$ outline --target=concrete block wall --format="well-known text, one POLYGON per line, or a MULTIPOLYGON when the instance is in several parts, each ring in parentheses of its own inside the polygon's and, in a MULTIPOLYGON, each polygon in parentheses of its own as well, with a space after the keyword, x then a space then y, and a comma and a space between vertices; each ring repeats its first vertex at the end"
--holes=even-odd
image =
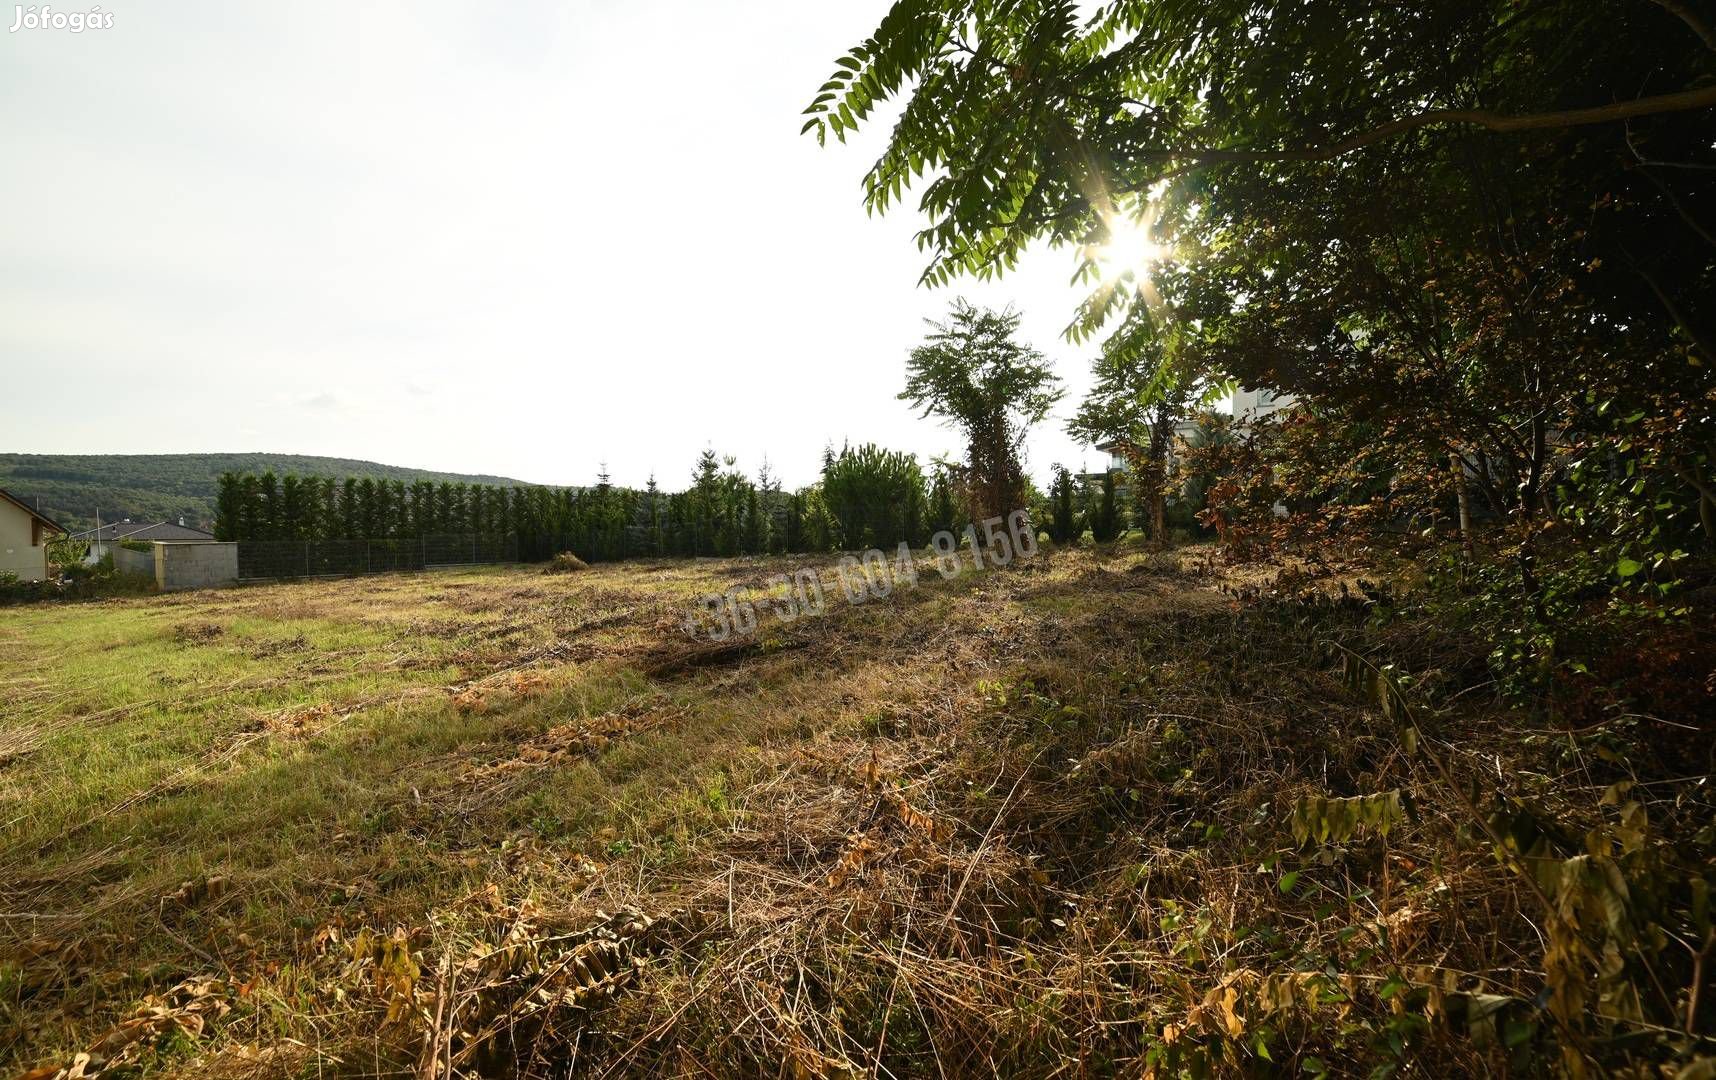
POLYGON ((238 580, 238 559, 236 542, 171 542, 159 541, 155 543, 155 576, 158 587, 164 591, 216 587, 236 584, 238 580))
POLYGON ((156 579, 156 558, 153 551, 141 552, 129 549, 118 543, 106 545, 106 553, 112 557, 114 568, 119 573, 144 576, 156 579))

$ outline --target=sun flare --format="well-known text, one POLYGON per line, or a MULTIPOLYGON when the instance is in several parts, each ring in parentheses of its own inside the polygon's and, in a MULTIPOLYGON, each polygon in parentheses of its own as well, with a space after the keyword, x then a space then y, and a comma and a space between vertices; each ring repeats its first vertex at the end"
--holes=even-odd
POLYGON ((1153 220, 1135 220, 1117 215, 1105 218, 1109 238, 1094 246, 1093 257, 1099 267, 1103 284, 1114 285, 1130 276, 1141 288, 1148 283, 1153 272, 1170 257, 1170 249, 1154 237, 1153 220))

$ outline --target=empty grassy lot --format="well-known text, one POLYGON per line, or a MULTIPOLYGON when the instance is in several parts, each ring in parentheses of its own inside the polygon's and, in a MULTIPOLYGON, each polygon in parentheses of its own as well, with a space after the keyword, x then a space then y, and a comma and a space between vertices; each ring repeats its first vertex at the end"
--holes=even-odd
MULTIPOLYGON (((849 606, 827 572, 829 612, 717 645, 679 629, 694 596, 829 559, 617 564, 561 576, 514 567, 278 585, 0 612, 0 1072, 267 1076, 660 1074, 829 1076, 1094 1075, 1143 1070, 1364 1072, 1414 1061, 1436 1074, 1517 1066, 1548 1033, 1525 1024, 1546 977, 1541 925, 1523 881, 1471 839, 1457 799, 1402 749, 1398 722, 1342 683, 1331 640, 1379 651, 1447 692, 1480 684, 1481 660, 1413 633, 1367 630, 1367 605, 1209 569, 1198 552, 1159 554, 1126 546, 1058 553, 849 606), (1292 829, 1296 798, 1405 791, 1411 811, 1308 849, 1292 829)), ((1613 769, 1474 692, 1436 717, 1449 768, 1467 778, 1505 774, 1571 814, 1592 813, 1613 769)))

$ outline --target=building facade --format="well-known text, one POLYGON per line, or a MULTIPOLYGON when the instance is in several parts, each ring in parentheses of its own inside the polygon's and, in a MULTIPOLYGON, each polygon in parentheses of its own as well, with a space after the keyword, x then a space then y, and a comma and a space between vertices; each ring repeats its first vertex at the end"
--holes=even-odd
MULTIPOLYGON (((1267 390, 1251 390, 1236 388, 1229 399, 1227 411, 1240 426, 1294 405, 1296 399, 1290 396, 1278 396, 1267 390)), ((1107 467, 1109 471, 1127 472, 1129 465, 1120 443, 1107 443, 1097 446, 1098 450, 1108 455, 1107 467)), ((1175 457, 1178 445, 1189 441, 1199 427, 1195 419, 1186 419, 1175 424, 1175 435, 1168 450, 1170 461, 1175 457)), ((1215 411, 1222 411, 1219 405, 1215 411)))
POLYGON ((10 573, 21 580, 36 581, 48 578, 47 542, 66 533, 58 524, 21 500, 0 489, 0 574, 10 573))

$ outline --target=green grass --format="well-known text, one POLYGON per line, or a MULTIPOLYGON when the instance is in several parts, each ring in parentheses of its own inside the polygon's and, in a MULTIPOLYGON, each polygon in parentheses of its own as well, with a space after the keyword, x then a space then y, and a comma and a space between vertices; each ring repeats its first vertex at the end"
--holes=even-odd
MULTIPOLYGON (((522 833, 608 857, 626 850, 663 865, 715 825, 732 775, 755 769, 752 747, 804 737, 838 720, 842 710, 803 705, 804 674, 789 654, 775 662, 779 674, 731 687, 701 672, 652 681, 637 666, 655 650, 682 647, 677 621, 693 595, 754 577, 760 562, 610 566, 571 576, 509 568, 269 586, 133 600, 13 609, 0 634, 5 709, 0 712, 0 862, 9 872, 0 892, 5 940, 98 938, 118 943, 111 961, 133 973, 87 1001, 92 1019, 109 1018, 169 972, 189 971, 228 955, 220 939, 242 935, 264 954, 288 955, 294 936, 349 911, 418 916, 482 880, 491 850, 522 833), (499 784, 483 771, 556 726, 625 712, 666 715, 666 722, 612 738, 604 748, 499 784), (162 907, 184 882, 224 878, 221 897, 164 926, 162 907), (503 677, 516 670, 532 680, 523 692, 510 692, 503 677), (502 686, 491 694, 480 682, 499 673, 502 686), (480 702, 458 700, 474 682, 480 702), (563 661, 554 646, 588 658, 563 661)), ((55 1023, 49 1013, 88 991, 65 985, 2 1004, 21 1025, 0 1041, 0 1064, 75 1045, 87 1023, 55 1023)), ((843 614, 875 623, 912 611, 905 595, 843 614)), ((831 586, 831 611, 848 607, 831 586)))
MULTIPOLYGON (((1357 604, 1230 598, 1219 581, 1256 584, 1262 571, 1183 571, 1193 560, 1121 546, 1055 552, 1006 572, 969 572, 852 607, 826 572, 827 616, 786 624, 765 613, 755 638, 721 644, 686 639, 679 623, 694 598, 820 560, 707 560, 609 565, 559 576, 519 567, 262 586, 192 594, 9 609, 0 623, 0 1072, 67 1061, 143 1004, 172 1013, 212 977, 221 1008, 200 1031, 171 1026, 121 1052, 125 1064, 184 1075, 410 1075, 440 999, 439 972, 477 970, 522 940, 529 979, 567 970, 569 942, 631 906, 659 920, 609 1006, 532 1013, 529 1041, 489 1043, 465 1068, 494 1074, 578 1052, 623 1072, 689 1071, 685 1053, 721 1075, 791 1066, 805 1075, 883 1062, 893 1075, 1051 1074, 1082 1053, 1094 1073, 1136 1068, 1152 1053, 1191 1067, 1257 1065, 1260 1041, 1284 1069, 1315 1058, 1354 1073, 1413 1059, 1433 1074, 1499 1067, 1528 1050, 1549 1061, 1543 1030, 1499 1057, 1443 1016, 1425 1029, 1423 985, 1405 1015, 1381 988, 1411 972, 1529 1016, 1542 955, 1528 895, 1483 846, 1433 773, 1403 755, 1395 724, 1352 696, 1325 656, 1331 636, 1452 670, 1483 670, 1416 626, 1375 637, 1357 604), (1399 787, 1413 791, 1418 817, 1379 844, 1358 838, 1309 854, 1289 834, 1290 807, 1301 794, 1354 795, 1399 787), (1249 998, 1242 1037, 1209 1019, 1207 994, 1329 973, 1327 986, 1276 1014, 1249 998), (387 1026, 386 948, 396 933, 409 960, 409 1010, 387 1026), (1379 943, 1378 912, 1403 922, 1379 943)), ((1471 785, 1514 775, 1577 836, 1605 826, 1594 796, 1621 774, 1596 753, 1615 733, 1541 738, 1539 721, 1444 679, 1435 726, 1471 785)), ((464 1029, 518 1014, 521 986, 503 980, 454 996, 464 1029)), ((1703 805, 1672 769, 1649 777, 1652 823, 1703 805)), ((1660 971, 1665 986, 1686 985, 1678 960, 1660 971)))

